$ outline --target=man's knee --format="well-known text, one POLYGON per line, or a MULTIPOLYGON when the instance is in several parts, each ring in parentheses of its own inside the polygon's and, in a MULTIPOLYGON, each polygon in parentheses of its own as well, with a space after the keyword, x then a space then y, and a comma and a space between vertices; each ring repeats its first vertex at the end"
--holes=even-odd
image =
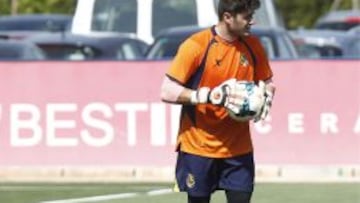
POLYGON ((250 203, 251 198, 252 194, 251 192, 236 191, 232 190, 227 190, 226 192, 227 202, 230 203, 250 203))

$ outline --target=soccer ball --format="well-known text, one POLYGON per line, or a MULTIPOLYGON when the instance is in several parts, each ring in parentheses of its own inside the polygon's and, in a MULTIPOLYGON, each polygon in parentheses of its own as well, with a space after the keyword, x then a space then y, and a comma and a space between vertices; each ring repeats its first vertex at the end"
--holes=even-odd
POLYGON ((257 86, 254 82, 244 81, 237 81, 237 85, 242 85, 245 90, 245 92, 244 90, 245 95, 244 99, 240 107, 240 109, 239 113, 236 113, 229 109, 227 109, 229 116, 233 119, 237 121, 242 121, 240 122, 248 121, 253 119, 261 113, 262 108, 265 101, 265 84, 261 81, 257 86))

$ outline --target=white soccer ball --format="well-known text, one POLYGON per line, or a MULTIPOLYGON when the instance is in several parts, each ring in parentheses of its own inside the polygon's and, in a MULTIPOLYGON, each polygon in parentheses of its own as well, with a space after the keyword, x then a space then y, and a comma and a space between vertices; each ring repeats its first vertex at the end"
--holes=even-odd
POLYGON ((261 113, 262 108, 265 101, 265 85, 261 80, 257 86, 254 82, 244 81, 237 81, 238 86, 239 85, 243 85, 245 90, 245 94, 242 104, 241 104, 239 113, 235 113, 235 112, 229 109, 227 109, 227 111, 230 117, 235 120, 243 122, 244 121, 248 121, 253 119, 261 113))

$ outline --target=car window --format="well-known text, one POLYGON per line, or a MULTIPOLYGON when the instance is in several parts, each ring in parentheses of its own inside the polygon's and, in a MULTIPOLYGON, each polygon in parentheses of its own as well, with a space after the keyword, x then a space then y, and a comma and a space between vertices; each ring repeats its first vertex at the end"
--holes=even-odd
POLYGON ((265 36, 264 36, 260 37, 260 39, 261 43, 264 48, 268 58, 275 58, 276 54, 275 53, 275 49, 273 40, 269 37, 265 36))
POLYGON ((268 58, 271 59, 279 58, 280 59, 286 59, 297 58, 298 56, 297 51, 293 42, 289 36, 284 33, 278 32, 277 32, 273 34, 265 34, 261 33, 255 34, 259 37, 262 44, 264 48, 268 55, 268 58))
POLYGON ((34 59, 39 60, 45 60, 46 58, 45 59, 45 54, 43 53, 41 49, 34 45, 32 46, 27 46, 24 52, 24 54, 23 58, 25 59, 34 60, 34 59))
POLYGON ((295 47, 294 43, 291 39, 291 37, 285 33, 280 34, 280 32, 277 36, 277 41, 278 46, 279 54, 277 57, 285 59, 296 58, 298 57, 297 51, 295 47))
POLYGON ((172 27, 178 26, 195 25, 198 23, 197 14, 197 8, 195 0, 153 0, 152 8, 153 12, 152 25, 153 29, 152 32, 153 36, 157 35, 161 30, 172 27))
POLYGON ((321 47, 318 47, 318 49, 319 49, 322 56, 324 57, 328 57, 332 58, 337 57, 341 57, 343 54, 343 52, 341 48, 332 46, 325 46, 321 47))
POLYGON ((122 46, 118 49, 117 56, 118 56, 117 59, 120 60, 134 60, 138 58, 141 54, 131 42, 126 42, 122 44, 122 46))
POLYGON ((315 46, 304 43, 296 43, 296 47, 298 51, 300 59, 301 58, 305 58, 318 59, 322 57, 321 55, 321 51, 315 46))
POLYGON ((44 44, 42 45, 38 45, 43 51, 45 54, 47 59, 58 60, 86 60, 93 59, 97 57, 101 54, 99 51, 92 47, 86 46, 64 45, 48 45, 44 44))
POLYGON ((92 21, 91 29, 97 31, 110 31, 127 32, 131 32, 136 33, 137 31, 136 27, 137 23, 137 1, 133 0, 96 0, 95 2, 93 14, 94 17, 92 21))
POLYGON ((183 37, 166 37, 160 38, 157 40, 156 41, 149 51, 147 55, 147 58, 150 59, 168 59, 173 57, 176 55, 178 48, 183 41, 184 41, 186 37, 185 36, 183 37))

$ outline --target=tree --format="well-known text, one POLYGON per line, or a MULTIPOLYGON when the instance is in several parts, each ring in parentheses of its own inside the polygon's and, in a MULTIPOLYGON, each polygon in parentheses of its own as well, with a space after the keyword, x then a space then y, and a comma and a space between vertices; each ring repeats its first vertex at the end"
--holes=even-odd
POLYGON ((11 0, 0 0, 0 6, 1 4, 0 9, 0 15, 6 15, 10 14, 10 10, 11 0))
MULTIPOLYGON (((74 12, 75 7, 76 3, 76 0, 17 0, 17 4, 16 13, 21 14, 26 14, 47 13, 52 13, 73 14, 74 12)), ((0 15, 7 15, 11 14, 11 6, 12 0, 0 0, 0 15)))
POLYGON ((35 0, 37 1, 31 0, 18 0, 19 2, 19 13, 55 13, 72 14, 74 11, 76 1, 74 0, 35 0))

